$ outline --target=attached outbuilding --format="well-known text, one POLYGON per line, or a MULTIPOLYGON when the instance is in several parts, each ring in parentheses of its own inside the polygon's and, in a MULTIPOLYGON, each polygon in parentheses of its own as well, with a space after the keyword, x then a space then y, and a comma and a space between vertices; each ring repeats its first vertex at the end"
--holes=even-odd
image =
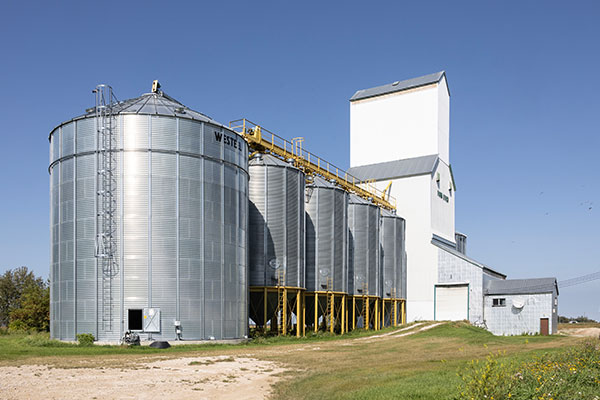
POLYGON ((493 334, 498 335, 538 334, 545 335, 557 333, 558 319, 558 287, 556 278, 540 278, 534 279, 491 280, 487 282, 484 291, 484 314, 487 327, 493 334))

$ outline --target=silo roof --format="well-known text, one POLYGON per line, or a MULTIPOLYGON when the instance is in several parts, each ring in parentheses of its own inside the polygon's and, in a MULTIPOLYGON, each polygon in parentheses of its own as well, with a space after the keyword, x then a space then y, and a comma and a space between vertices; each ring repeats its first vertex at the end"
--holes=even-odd
POLYGON ((334 184, 330 182, 319 176, 314 176, 312 181, 308 186, 323 188, 341 189, 334 184))
POLYGON ((352 204, 360 204, 371 205, 375 206, 374 204, 366 199, 359 196, 353 193, 351 193, 349 197, 349 203, 352 204))
MULTIPOLYGON (((158 92, 154 93, 145 93, 138 97, 122 101, 116 104, 114 108, 114 113, 124 114, 162 115, 165 116, 182 117, 221 125, 206 115, 187 107, 180 102, 163 92, 158 92)), ((94 107, 84 116, 94 116, 95 112, 94 107)))
MULTIPOLYGON (((138 97, 118 102, 114 105, 113 114, 157 115, 190 119, 198 121, 205 122, 228 129, 230 128, 214 120, 210 117, 204 114, 189 108, 162 91, 152 93, 145 93, 138 97)), ((86 113, 59 124, 50 131, 50 136, 55 129, 60 126, 69 122, 86 118, 93 118, 95 115, 95 107, 86 108, 86 113)))
POLYGON ((381 216, 384 217, 398 218, 403 220, 405 219, 398 215, 396 213, 389 210, 385 209, 382 208, 381 212, 381 216))
POLYGON ((258 166, 256 165, 265 166, 275 166, 289 168, 296 168, 292 164, 288 163, 281 159, 270 154, 260 154, 249 160, 249 166, 258 166))
POLYGON ((402 91, 440 82, 445 75, 445 71, 441 71, 436 73, 431 74, 396 82, 391 83, 371 88, 359 90, 351 97, 350 102, 378 96, 402 91))

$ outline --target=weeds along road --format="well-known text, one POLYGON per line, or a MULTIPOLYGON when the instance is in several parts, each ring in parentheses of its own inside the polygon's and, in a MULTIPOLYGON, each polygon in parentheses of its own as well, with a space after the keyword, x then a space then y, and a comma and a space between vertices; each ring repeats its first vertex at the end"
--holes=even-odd
POLYGON ((470 360, 484 357, 491 352, 503 351, 507 359, 524 359, 547 351, 558 351, 582 340, 571 336, 532 336, 498 337, 462 322, 454 323, 420 323, 376 332, 357 332, 343 337, 325 335, 303 338, 280 338, 262 339, 246 345, 203 345, 175 346, 167 350, 139 349, 99 346, 86 348, 19 336, 7 335, 0 336, 0 397, 7 398, 155 398, 308 399, 452 399, 459 383, 456 373, 470 360))

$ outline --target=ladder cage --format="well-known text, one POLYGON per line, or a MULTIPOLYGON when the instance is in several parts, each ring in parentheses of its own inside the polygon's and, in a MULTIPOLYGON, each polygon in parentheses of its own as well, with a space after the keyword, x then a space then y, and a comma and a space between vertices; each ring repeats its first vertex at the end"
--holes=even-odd
POLYGON ((95 255, 98 261, 101 278, 102 318, 102 327, 104 331, 112 331, 113 293, 113 279, 119 270, 117 258, 117 196, 118 184, 117 180, 118 172, 117 158, 118 150, 118 141, 116 133, 116 117, 115 106, 119 103, 110 86, 106 85, 98 85, 94 91, 95 97, 95 123, 96 127, 97 181, 97 197, 96 250, 95 255))

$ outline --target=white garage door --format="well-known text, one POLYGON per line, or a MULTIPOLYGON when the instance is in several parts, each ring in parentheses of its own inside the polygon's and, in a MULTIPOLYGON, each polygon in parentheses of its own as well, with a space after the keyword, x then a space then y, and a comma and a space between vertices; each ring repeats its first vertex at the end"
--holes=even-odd
POLYGON ((436 320, 463 320, 468 319, 468 285, 460 286, 456 286, 436 286, 435 317, 436 320))

